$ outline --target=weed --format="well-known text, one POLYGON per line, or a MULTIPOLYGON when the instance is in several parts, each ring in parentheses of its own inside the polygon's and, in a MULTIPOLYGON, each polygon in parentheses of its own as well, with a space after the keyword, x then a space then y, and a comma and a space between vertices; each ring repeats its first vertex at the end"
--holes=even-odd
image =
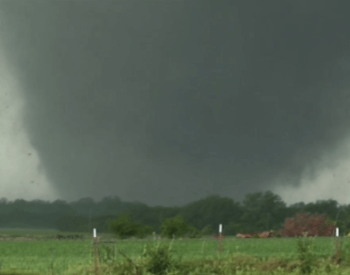
POLYGON ((298 243, 298 250, 300 263, 301 273, 304 274, 310 274, 312 271, 312 266, 314 259, 314 258, 310 250, 311 250, 312 243, 310 239, 309 240, 306 236, 302 238, 299 238, 298 243))
POLYGON ((147 271, 152 273, 153 274, 157 274, 161 275, 166 273, 172 266, 173 262, 170 253, 171 247, 166 247, 166 245, 159 246, 159 242, 158 244, 155 248, 151 248, 151 247, 146 245, 142 256, 144 257, 145 261, 145 267, 147 271))
POLYGON ((342 238, 338 237, 335 237, 335 242, 334 240, 335 246, 335 251, 333 256, 332 257, 332 261, 337 264, 341 264, 343 260, 342 246, 342 238))
POLYGON ((99 259, 101 263, 112 264, 116 262, 116 255, 117 257, 116 248, 116 244, 113 249, 109 246, 103 244, 99 246, 99 259))

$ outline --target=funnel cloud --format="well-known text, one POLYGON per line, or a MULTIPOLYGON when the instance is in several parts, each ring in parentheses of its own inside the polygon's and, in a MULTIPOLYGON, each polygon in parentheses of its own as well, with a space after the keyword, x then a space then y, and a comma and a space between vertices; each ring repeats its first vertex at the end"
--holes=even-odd
MULTIPOLYGON (((18 152, 17 157, 35 158, 41 168, 26 182, 26 186, 40 177, 48 198, 59 198, 70 201, 89 196, 97 200, 109 195, 118 196, 124 200, 145 202, 150 205, 182 205, 212 194, 224 195, 241 202, 247 193, 270 190, 280 195, 288 204, 303 201, 307 202, 319 199, 335 199, 343 203, 350 203, 345 195, 349 188, 350 175, 345 164, 350 162, 349 149, 350 96, 348 78, 350 67, 349 1, 205 1, 36 1, 16 1, 0 0, 0 38, 1 54, 5 56, 12 73, 1 63, 1 70, 10 74, 18 85, 16 102, 23 102, 18 112, 25 141, 20 141, 33 151, 18 152)), ((5 171, 3 177, 7 179, 7 189, 21 196, 26 196, 22 188, 11 182, 5 171)), ((23 173, 15 157, 2 160, 23 173)), ((33 185, 28 192, 39 195, 43 187, 33 185)), ((8 140, 18 135, 5 130, 8 140)))

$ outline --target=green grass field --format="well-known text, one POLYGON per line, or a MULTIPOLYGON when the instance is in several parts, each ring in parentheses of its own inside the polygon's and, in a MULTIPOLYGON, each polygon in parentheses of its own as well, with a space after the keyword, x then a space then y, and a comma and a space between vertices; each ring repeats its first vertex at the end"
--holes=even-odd
MULTIPOLYGON (((234 254, 242 260, 244 256, 257 259, 261 262, 266 262, 281 261, 296 262, 299 256, 298 247, 298 238, 245 239, 239 239, 232 237, 225 238, 223 242, 222 253, 218 254, 218 246, 219 242, 211 237, 199 239, 177 240, 152 240, 151 238, 143 240, 117 240, 111 235, 101 233, 99 241, 100 266, 115 264, 121 265, 126 259, 119 253, 118 249, 131 259, 137 262, 141 260, 141 256, 147 244, 153 247, 157 245, 166 244, 171 246, 171 255, 175 258, 182 257, 182 262, 193 262, 208 259, 214 261, 221 260, 230 262, 234 254)), ((81 272, 88 267, 93 271, 94 260, 93 255, 93 239, 91 234, 84 234, 84 240, 56 240, 55 235, 63 233, 36 231, 0 231, 0 274, 10 274, 11 269, 14 274, 26 274, 25 271, 31 271, 37 274, 87 274, 81 272)), ((317 259, 328 259, 335 253, 334 238, 328 237, 319 237, 315 238, 304 238, 312 241, 313 245, 310 251, 317 259)), ((345 252, 350 250, 350 238, 343 238, 343 246, 344 250, 342 267, 346 273, 342 274, 350 274, 350 270, 344 262, 350 262, 345 252)), ((112 274, 137 274, 130 270, 130 273, 109 273, 112 274)), ((191 273, 170 273, 174 274, 193 274, 191 273)), ((263 274, 261 273, 245 273, 249 274, 263 274)), ((219 273, 214 274, 232 274, 230 273, 219 273)))

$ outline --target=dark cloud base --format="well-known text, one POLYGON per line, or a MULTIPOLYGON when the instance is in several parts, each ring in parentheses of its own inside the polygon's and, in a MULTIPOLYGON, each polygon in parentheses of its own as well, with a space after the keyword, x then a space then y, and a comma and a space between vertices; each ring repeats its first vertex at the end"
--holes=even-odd
POLYGON ((214 193, 231 196, 240 202, 246 193, 262 191, 273 188, 272 182, 277 177, 284 178, 278 185, 299 185, 303 169, 317 162, 320 156, 333 150, 338 143, 348 135, 349 103, 347 76, 350 70, 346 66, 349 54, 349 18, 346 12, 350 7, 348 1, 247 1, 241 4, 230 1, 202 1, 0 1, 1 23, 1 42, 9 59, 17 68, 25 102, 25 125, 31 140, 41 159, 47 175, 63 198, 69 201, 88 196, 99 199, 107 195, 116 195, 126 200, 139 200, 151 205, 180 205, 214 193))

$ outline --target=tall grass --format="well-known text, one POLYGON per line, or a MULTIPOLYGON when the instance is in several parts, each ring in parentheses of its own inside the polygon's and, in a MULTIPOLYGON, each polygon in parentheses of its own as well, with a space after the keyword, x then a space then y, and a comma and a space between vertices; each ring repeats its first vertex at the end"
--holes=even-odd
POLYGON ((2 242, 0 246, 0 262, 7 266, 6 270, 0 270, 0 274, 27 274, 70 275, 96 274, 105 275, 113 274, 118 275, 147 275, 156 274, 169 275, 220 274, 224 275, 233 274, 318 274, 322 275, 329 274, 350 274, 348 264, 347 266, 350 243, 340 238, 334 238, 334 249, 330 250, 331 238, 313 237, 266 239, 247 239, 225 238, 222 255, 217 253, 218 241, 207 238, 195 240, 181 240, 174 237, 170 240, 121 240, 111 244, 100 242, 98 246, 98 269, 96 269, 93 242, 89 241, 90 251, 90 261, 82 262, 78 256, 85 252, 84 257, 88 255, 89 250, 84 241, 49 241, 20 243, 12 242, 2 242), (44 265, 31 273, 23 271, 24 266, 30 271, 38 259, 46 259, 44 265), (22 265, 20 261, 13 261, 15 256, 20 257, 30 257, 31 265, 22 265), (22 271, 10 270, 9 262, 13 262, 22 271), (86 248, 78 250, 78 245, 86 248), (62 255, 66 255, 65 261, 62 255))
MULTIPOLYGON (((152 245, 145 244, 142 255, 136 261, 127 260, 127 256, 124 254, 126 261, 109 266, 104 269, 104 274, 134 274, 138 275, 145 274, 173 275, 178 274, 220 274, 224 275, 233 274, 264 274, 268 273, 279 274, 334 274, 335 270, 339 274, 350 274, 350 269, 340 269, 339 263, 331 259, 341 253, 341 246, 335 246, 334 254, 329 261, 322 259, 317 259, 315 252, 315 245, 317 237, 302 237, 297 239, 297 247, 298 255, 297 260, 284 258, 260 258, 242 254, 243 253, 234 253, 223 259, 222 257, 206 258, 204 256, 205 247, 208 241, 204 239, 201 244, 201 249, 197 252, 203 257, 200 259, 188 259, 183 261, 183 257, 173 258, 173 244, 177 241, 173 238, 169 244, 158 241, 152 245), (130 268, 134 265, 134 269, 130 268)), ((341 240, 337 237, 336 241, 341 240)))

